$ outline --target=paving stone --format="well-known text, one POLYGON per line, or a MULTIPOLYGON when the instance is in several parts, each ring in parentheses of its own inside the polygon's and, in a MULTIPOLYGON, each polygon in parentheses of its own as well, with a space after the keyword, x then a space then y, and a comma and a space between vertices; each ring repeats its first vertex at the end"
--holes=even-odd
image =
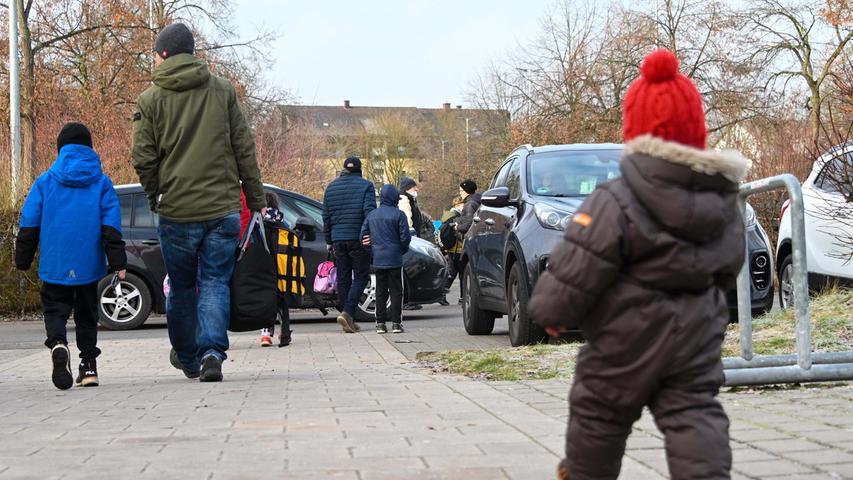
POLYGON ((821 470, 831 475, 836 475, 832 478, 842 478, 846 479, 853 478, 853 463, 848 463, 844 464, 837 464, 822 466, 821 470))
POLYGON ((853 462, 853 454, 832 449, 824 449, 820 450, 803 452, 784 452, 780 454, 784 457, 804 464, 820 467, 836 463, 848 463, 853 462))
POLYGON ((732 454, 733 463, 737 465, 747 462, 760 461, 777 460, 779 457, 761 450, 749 447, 751 448, 733 449, 732 454))
POLYGON ((769 461, 745 462, 734 465, 734 469, 740 473, 753 477, 764 477, 786 475, 801 473, 814 473, 815 469, 785 460, 773 460, 769 461))
POLYGON ((798 452, 819 450, 823 447, 816 443, 802 439, 785 439, 783 440, 774 440, 758 441, 752 442, 752 446, 765 450, 777 453, 792 452, 798 452))

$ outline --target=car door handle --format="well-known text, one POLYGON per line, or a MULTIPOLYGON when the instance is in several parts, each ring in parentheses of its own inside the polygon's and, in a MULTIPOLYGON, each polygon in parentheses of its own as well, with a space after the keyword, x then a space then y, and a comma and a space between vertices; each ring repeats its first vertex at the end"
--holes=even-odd
POLYGON ((491 226, 495 224, 495 220, 490 218, 488 219, 486 219, 484 223, 487 225, 491 226))
POLYGON ((478 216, 474 216, 473 218, 473 222, 475 223, 479 223, 481 220, 482 219, 478 216))
POLYGON ((147 240, 145 240, 140 243, 144 244, 142 245, 155 246, 160 244, 159 240, 151 239, 147 240))

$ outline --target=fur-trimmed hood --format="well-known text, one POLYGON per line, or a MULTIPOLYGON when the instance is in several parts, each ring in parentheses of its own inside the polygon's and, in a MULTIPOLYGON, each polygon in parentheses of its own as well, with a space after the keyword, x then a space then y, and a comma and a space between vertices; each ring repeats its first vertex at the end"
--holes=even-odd
POLYGON ((740 181, 747 174, 750 162, 736 152, 705 151, 649 136, 641 136, 627 143, 621 161, 622 178, 641 204, 663 229, 681 238, 700 243, 715 241, 732 222, 742 222, 735 205, 740 181))
POLYGON ((702 150, 668 141, 649 135, 642 135, 625 144, 624 155, 639 154, 659 158, 677 165, 684 165, 697 172, 708 175, 721 175, 733 182, 738 183, 744 180, 753 163, 736 150, 702 150))

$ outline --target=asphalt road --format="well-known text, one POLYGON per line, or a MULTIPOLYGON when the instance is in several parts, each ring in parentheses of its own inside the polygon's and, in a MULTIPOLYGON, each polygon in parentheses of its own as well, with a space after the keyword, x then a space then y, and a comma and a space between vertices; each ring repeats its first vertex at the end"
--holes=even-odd
MULTIPOLYGON (((436 304, 424 306, 421 310, 404 312, 404 323, 409 330, 419 331, 425 329, 452 329, 455 335, 466 336, 462 325, 461 308, 458 304, 458 285, 447 298, 452 304, 446 308, 436 304)), ((41 321, 14 321, 0 323, 0 357, 15 355, 11 351, 43 348, 44 336, 44 327, 41 321)), ((168 338, 165 316, 152 316, 138 329, 126 331, 114 331, 99 327, 99 340, 143 339, 148 338, 168 338)), ((291 314, 292 328, 296 337, 301 333, 312 333, 339 329, 334 316, 331 312, 325 317, 317 310, 296 311, 292 309, 291 314)), ((506 319, 496 321, 495 335, 507 336, 506 319)), ((68 320, 68 338, 73 342, 74 320, 68 320)), ((361 323, 363 330, 372 328, 371 324, 361 323)), ((230 334, 233 335, 256 335, 253 333, 230 334)))

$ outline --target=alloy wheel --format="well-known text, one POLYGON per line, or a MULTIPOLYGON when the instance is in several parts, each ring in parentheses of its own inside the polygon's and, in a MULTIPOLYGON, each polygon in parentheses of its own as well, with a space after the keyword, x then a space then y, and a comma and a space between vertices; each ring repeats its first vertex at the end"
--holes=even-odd
POLYGON ((793 272, 793 265, 789 263, 783 270, 780 282, 780 287, 781 293, 780 298, 781 308, 785 309, 789 308, 793 305, 794 299, 793 272))
POLYGON ((509 286, 508 293, 510 296, 510 316, 509 314, 510 329, 517 328, 517 322, 519 321, 520 305, 518 294, 518 289, 519 285, 518 278, 514 275, 511 274, 511 282, 509 286))
POLYGON ((141 294, 137 287, 126 281, 120 281, 113 287, 105 289, 100 299, 100 305, 103 312, 111 321, 118 323, 128 323, 134 320, 139 314, 141 310, 142 302, 141 294))

